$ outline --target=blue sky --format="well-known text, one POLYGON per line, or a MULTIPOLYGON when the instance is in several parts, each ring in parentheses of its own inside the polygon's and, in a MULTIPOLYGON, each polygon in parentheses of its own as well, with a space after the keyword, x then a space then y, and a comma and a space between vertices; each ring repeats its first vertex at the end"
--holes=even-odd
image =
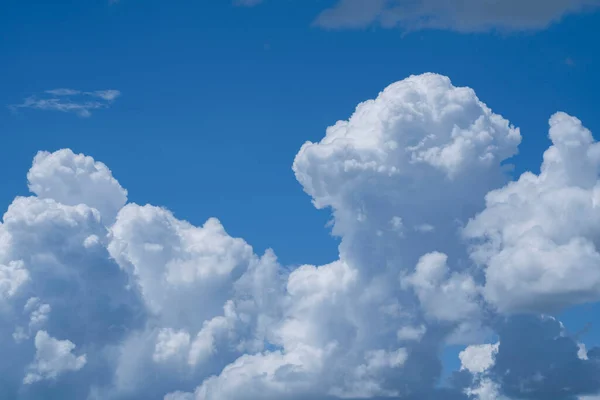
MULTIPOLYGON (((258 255, 273 247, 281 265, 326 264, 338 258, 339 239, 331 236, 331 211, 316 209, 292 170, 294 158, 305 141, 319 142, 333 123, 350 118, 357 104, 376 97, 387 85, 412 75, 433 72, 450 77, 454 86, 470 86, 491 109, 521 129, 522 141, 515 162, 515 178, 528 169, 538 174, 543 153, 550 144, 547 119, 558 110, 578 117, 591 132, 600 132, 598 108, 600 51, 598 11, 574 13, 542 27, 529 30, 492 28, 468 33, 439 27, 411 32, 401 26, 390 28, 374 22, 358 28, 318 26, 314 19, 334 1, 267 1, 248 8, 222 0, 164 2, 155 0, 23 1, 3 0, 0 9, 0 55, 0 128, 2 139, 0 202, 5 210, 17 195, 28 195, 26 174, 37 151, 69 148, 104 162, 127 192, 130 203, 163 205, 179 218, 201 226, 209 217, 217 217, 231 236, 244 238, 258 255), (53 96, 44 91, 66 87, 85 92, 110 89, 120 91, 120 97, 110 101, 90 95, 78 94, 103 103, 86 118, 71 112, 25 108, 10 109, 31 96, 53 96)), ((590 321, 593 325, 583 340, 589 347, 600 344, 598 306, 588 303, 561 316, 568 329, 579 331, 590 321)), ((458 346, 444 356, 446 368, 459 367, 458 346)))
POLYGON ((85 89, 116 88, 124 94, 109 110, 100 110, 90 119, 79 119, 70 114, 25 111, 15 116, 5 109, 0 117, 12 149, 2 160, 9 176, 0 196, 7 205, 17 191, 25 193, 23 174, 36 151, 68 147, 101 160, 111 167, 136 201, 165 205, 180 217, 199 223, 209 216, 218 216, 233 234, 243 237, 259 249, 273 247, 286 263, 325 262, 335 255, 335 243, 323 228, 329 215, 315 211, 294 178, 290 166, 299 147, 307 140, 319 140, 327 126, 350 115, 357 103, 374 96, 388 84, 414 74, 433 71, 449 76, 456 85, 470 85, 489 106, 521 128, 524 136, 518 168, 535 169, 547 144, 547 118, 560 109, 577 115, 593 132, 600 129, 596 111, 600 80, 596 75, 599 45, 594 34, 600 17, 596 13, 573 16, 543 32, 502 34, 464 34, 431 30, 403 36, 398 30, 373 27, 357 31, 326 31, 310 25, 323 6, 318 2, 303 4, 275 0, 256 8, 235 7, 225 1, 184 1, 168 7, 163 1, 127 1, 111 5, 104 2, 8 2, 2 17, 2 53, 8 62, 2 63, 2 104, 13 104, 30 95, 61 86, 85 89), (131 157, 148 162, 131 162, 131 157))

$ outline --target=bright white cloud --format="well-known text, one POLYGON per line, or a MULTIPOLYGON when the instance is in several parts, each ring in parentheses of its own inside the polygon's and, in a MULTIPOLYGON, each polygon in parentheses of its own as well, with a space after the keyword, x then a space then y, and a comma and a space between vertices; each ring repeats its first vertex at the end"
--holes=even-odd
POLYGON ((34 361, 28 368, 28 372, 23 381, 26 384, 32 384, 41 380, 50 379, 55 379, 62 374, 71 371, 77 371, 84 367, 86 363, 86 354, 78 356, 72 353, 76 346, 68 340, 59 340, 52 337, 45 331, 39 331, 35 338, 35 344, 36 352, 34 361))
POLYGON ((35 157, 31 168, 27 176, 30 191, 36 194, 38 198, 46 198, 53 199, 65 205, 73 206, 83 204, 97 209, 107 225, 111 224, 114 220, 118 211, 124 206, 127 200, 127 193, 113 177, 110 170, 102 163, 82 154, 76 154, 66 148, 53 153, 39 152, 35 157))
MULTIPOLYGON (((597 299, 595 269, 598 221, 595 212, 599 151, 589 132, 576 119, 559 113, 551 119, 552 146, 546 153, 540 176, 526 174, 511 184, 502 164, 516 153, 521 139, 519 130, 479 100, 473 90, 454 86, 447 77, 426 73, 392 84, 374 99, 360 104, 350 118, 328 128, 322 140, 302 146, 292 166, 297 178, 318 208, 330 208, 334 217, 333 232, 341 238, 338 258, 325 265, 280 266, 272 249, 259 256, 244 239, 231 237, 216 218, 197 226, 177 218, 168 210, 150 205, 127 204, 127 194, 103 163, 68 150, 38 154, 27 177, 32 196, 14 198, 0 225, 0 382, 0 391, 9 398, 24 400, 47 398, 102 400, 148 399, 187 400, 285 400, 398 397, 417 400, 443 398, 452 400, 518 398, 527 390, 542 399, 548 390, 568 386, 570 399, 600 390, 597 349, 589 349, 583 358, 578 343, 563 335, 557 320, 507 317, 501 314, 535 311, 597 299), (440 350, 449 343, 467 346, 460 356, 466 383, 440 389, 440 350), (488 345, 490 331, 499 336, 500 345, 488 345), (552 379, 528 382, 539 371, 552 379)), ((48 93, 59 98, 76 95, 68 88, 48 93)), ((76 94, 112 100, 115 93, 76 94)))
POLYGON ((574 304, 600 299, 600 254, 596 251, 600 240, 600 214, 598 206, 600 198, 599 168, 600 164, 600 146, 580 121, 563 113, 556 113, 550 120, 550 138, 553 144, 544 154, 540 175, 526 172, 516 181, 489 193, 486 197, 486 209, 466 225, 465 234, 468 238, 477 240, 472 250, 473 260, 486 267, 486 281, 484 293, 488 301, 503 311, 552 311, 574 304))
POLYGON ((469 346, 459 354, 459 356, 461 363, 461 369, 465 369, 474 374, 483 373, 493 366, 494 362, 494 355, 498 352, 499 344, 485 344, 483 345, 475 345, 469 346))

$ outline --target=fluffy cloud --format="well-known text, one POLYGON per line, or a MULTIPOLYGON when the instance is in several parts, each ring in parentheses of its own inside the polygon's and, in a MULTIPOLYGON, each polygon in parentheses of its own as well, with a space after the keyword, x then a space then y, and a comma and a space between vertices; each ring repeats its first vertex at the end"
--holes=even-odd
POLYGON ((86 355, 75 356, 72 352, 76 346, 71 342, 67 340, 58 340, 49 336, 47 332, 43 331, 38 331, 35 338, 35 344, 36 352, 35 361, 27 367, 29 371, 22 382, 25 384, 32 384, 41 380, 48 379, 55 379, 61 374, 70 371, 77 371, 84 367, 86 363, 86 355))
POLYGON ((29 279, 29 275, 27 271, 23 266, 22 262, 18 261, 12 261, 7 265, 0 265, 0 294, 3 299, 14 296, 21 285, 29 279))
POLYGON ((459 4, 442 0, 420 0, 416 1, 398 0, 340 0, 332 7, 322 12, 316 20, 316 25, 329 29, 352 28, 362 28, 375 24, 386 28, 401 27, 408 30, 431 29, 445 29, 463 32, 474 32, 491 30, 512 31, 543 29, 567 15, 597 8, 600 4, 597 0, 553 0, 549 1, 533 0, 519 1, 515 0, 501 1, 486 1, 472 0, 464 1, 459 4))
POLYGON ((413 287, 425 312, 430 316, 445 321, 455 321, 475 316, 479 312, 478 295, 479 289, 471 276, 466 274, 455 273, 448 277, 447 255, 440 253, 430 253, 421 257, 417 265, 414 273, 402 279, 402 283, 413 287))
POLYGON ((550 120, 550 136, 553 145, 545 152, 540 174, 524 173, 518 180, 491 192, 486 197, 486 209, 467 224, 465 234, 468 238, 477 240, 472 250, 472 257, 478 263, 486 266, 486 281, 484 292, 488 301, 503 311, 553 311, 574 304, 600 299, 600 272, 597 267, 600 257, 597 247, 600 242, 600 207, 600 183, 598 177, 600 162, 600 146, 578 120, 563 113, 556 113, 550 120))
MULTIPOLYGON (((526 174, 511 183, 503 165, 518 150, 520 131, 478 99, 473 90, 453 86, 448 78, 434 74, 415 75, 388 87, 375 98, 359 105, 351 117, 329 128, 320 142, 303 144, 292 165, 297 178, 317 208, 329 208, 333 215, 333 234, 340 236, 339 257, 325 265, 280 266, 272 249, 260 255, 243 239, 231 237, 214 217, 198 227, 176 218, 169 210, 151 205, 127 204, 127 193, 104 164, 69 150, 38 154, 27 177, 32 196, 14 198, 0 225, 0 353, 0 392, 17 400, 50 398, 100 400, 150 399, 187 400, 321 399, 398 398, 414 400, 527 398, 568 400, 598 392, 598 349, 586 349, 565 335, 558 320, 514 313, 535 312, 596 300, 596 200, 599 151, 589 132, 576 119, 560 113, 551 118, 550 135, 554 145, 546 152, 540 175, 526 174), (443 367, 439 355, 446 344, 466 344, 460 357, 462 368, 445 388, 439 385, 443 367)), ((59 97, 80 94, 61 88, 49 94, 59 97)), ((109 100, 112 93, 96 93, 109 100)))
POLYGON ((494 358, 498 351, 499 345, 497 344, 485 344, 481 345, 475 345, 469 346, 458 355, 461 362, 461 369, 465 369, 474 374, 482 373, 490 369, 493 365, 495 361, 494 358))
POLYGON ((105 225, 110 225, 116 216, 118 211, 124 206, 127 200, 127 193, 113 177, 109 169, 102 162, 95 162, 93 158, 80 154, 74 154, 69 148, 54 153, 40 152, 35 156, 33 164, 27 176, 30 191, 40 198, 53 199, 65 205, 75 206, 79 204, 83 204, 97 209, 105 220, 105 225))

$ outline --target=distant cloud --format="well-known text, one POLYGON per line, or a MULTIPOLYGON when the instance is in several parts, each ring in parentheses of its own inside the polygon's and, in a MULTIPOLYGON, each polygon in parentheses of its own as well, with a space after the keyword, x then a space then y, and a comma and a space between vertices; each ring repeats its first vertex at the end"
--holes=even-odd
POLYGON ((35 95, 27 97, 22 103, 7 106, 12 110, 16 111, 24 108, 65 112, 71 112, 83 117, 87 117, 91 116, 91 111, 103 108, 108 108, 114 100, 120 96, 121 92, 117 90, 107 90, 83 91, 66 88, 59 88, 44 91, 41 95, 35 95))
POLYGON ((515 0, 493 1, 469 0, 458 2, 443 0, 420 0, 416 1, 398 0, 339 0, 334 6, 322 12, 315 21, 316 25, 326 29, 363 28, 372 25, 379 25, 386 28, 398 27, 409 30, 432 29, 443 29, 464 32, 477 32, 493 30, 508 31, 522 31, 543 29, 567 15, 591 10, 600 6, 600 0, 515 0))
POLYGON ((239 6, 243 6, 250 7, 257 5, 263 2, 263 0, 234 0, 234 4, 239 6))
POLYGON ((77 90, 62 88, 58 88, 60 89, 54 89, 45 91, 45 93, 57 96, 67 96, 80 94, 81 92, 77 90))
MULTIPOLYGON (((446 0, 337 0, 332 7, 326 9, 317 16, 314 25, 326 29, 359 29, 377 25, 386 28, 398 28, 409 31, 413 30, 438 29, 462 32, 478 32, 494 30, 503 31, 522 31, 541 30, 558 21, 567 15, 593 10, 600 7, 600 0, 505 0, 501 1, 477 0, 450 1, 446 0)), ((235 5, 254 6, 260 4, 264 0, 234 0, 235 5)))
POLYGON ((121 93, 117 90, 98 90, 100 91, 89 92, 85 92, 84 94, 100 98, 107 101, 112 101, 119 97, 121 93))

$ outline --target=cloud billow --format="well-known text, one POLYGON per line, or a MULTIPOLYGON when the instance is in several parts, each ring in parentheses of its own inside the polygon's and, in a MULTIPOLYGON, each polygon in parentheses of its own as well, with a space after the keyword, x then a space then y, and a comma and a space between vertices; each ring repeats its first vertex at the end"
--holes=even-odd
MULTIPOLYGON (((399 399, 422 400, 546 399, 572 400, 599 392, 597 349, 585 350, 554 318, 539 315, 600 299, 600 286, 595 269, 599 236, 596 227, 600 151, 590 132, 575 118, 560 112, 550 118, 551 147, 546 151, 540 174, 526 173, 511 182, 504 166, 518 150, 522 133, 505 118, 493 112, 470 88, 455 87, 447 77, 428 73, 393 83, 373 99, 360 104, 351 117, 328 128, 320 141, 304 143, 293 163, 294 174, 316 207, 332 210, 334 234, 341 238, 338 258, 325 265, 281 266, 273 249, 258 255, 244 239, 231 237, 215 217, 196 227, 160 207, 128 203, 127 193, 105 164, 67 149, 37 154, 27 176, 32 196, 14 198, 0 225, 0 352, 0 392, 17 400, 62 399, 268 400, 399 399), (451 381, 439 386, 443 367, 439 354, 450 343, 466 346, 460 357, 462 368, 451 381)), ((50 92, 57 98, 75 95, 69 88, 50 92)), ((110 100, 115 93, 95 94, 110 100)))

